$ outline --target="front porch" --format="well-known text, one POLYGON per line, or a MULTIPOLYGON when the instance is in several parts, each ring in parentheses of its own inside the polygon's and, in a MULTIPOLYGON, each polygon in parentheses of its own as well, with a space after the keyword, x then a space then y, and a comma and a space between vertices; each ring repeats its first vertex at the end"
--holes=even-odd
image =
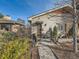
POLYGON ((38 22, 32 23, 32 33, 36 35, 37 38, 41 38, 42 32, 42 22, 40 21, 36 21, 38 22))

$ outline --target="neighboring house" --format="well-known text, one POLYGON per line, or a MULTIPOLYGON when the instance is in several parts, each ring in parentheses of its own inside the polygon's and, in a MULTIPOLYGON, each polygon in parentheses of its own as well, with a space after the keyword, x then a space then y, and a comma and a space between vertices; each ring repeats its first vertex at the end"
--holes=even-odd
POLYGON ((0 18, 0 31, 8 31, 15 32, 16 33, 20 28, 24 26, 24 24, 22 24, 22 23, 11 20, 11 17, 7 16, 2 17, 4 18, 0 18))
POLYGON ((53 29, 55 26, 57 27, 59 35, 60 34, 65 34, 66 35, 72 27, 73 22, 72 11, 72 6, 70 5, 66 5, 53 9, 47 11, 33 16, 29 17, 30 22, 31 20, 32 28, 32 33, 35 33, 38 37, 38 33, 40 33, 40 29, 42 32, 42 34, 46 34, 47 31, 48 33, 49 27, 50 29, 51 27, 53 32, 53 29), (41 29, 41 28, 42 28, 43 29, 41 29))

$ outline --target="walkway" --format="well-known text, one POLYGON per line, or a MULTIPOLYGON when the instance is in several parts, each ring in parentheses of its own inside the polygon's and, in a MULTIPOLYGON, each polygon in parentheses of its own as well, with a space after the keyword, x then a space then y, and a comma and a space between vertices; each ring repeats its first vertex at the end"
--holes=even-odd
POLYGON ((52 50, 46 45, 50 43, 46 42, 43 42, 41 40, 39 44, 38 42, 38 48, 40 59, 57 59, 53 52, 52 51, 52 50), (44 44, 43 45, 43 43, 44 43, 44 44), (46 43, 46 44, 45 45, 45 43, 46 43))

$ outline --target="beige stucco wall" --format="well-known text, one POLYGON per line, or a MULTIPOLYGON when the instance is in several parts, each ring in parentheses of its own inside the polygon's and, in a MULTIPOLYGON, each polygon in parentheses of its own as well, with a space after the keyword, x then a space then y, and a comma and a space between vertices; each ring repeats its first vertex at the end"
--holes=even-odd
POLYGON ((32 34, 35 33, 37 33, 37 26, 32 26, 32 34))
POLYGON ((19 30, 20 26, 21 25, 14 24, 16 25, 12 25, 12 30, 13 32, 17 32, 19 30))
POLYGON ((49 15, 46 17, 41 18, 41 20, 43 20, 42 28, 43 27, 43 33, 46 33, 49 30, 49 28, 52 28, 53 31, 54 26, 59 26, 57 25, 58 24, 62 25, 64 22, 63 22, 61 17, 49 17, 49 15), (46 27, 45 24, 46 24, 46 27), (49 18, 48 17, 49 17, 49 18))
MULTIPOLYGON (((42 16, 36 17, 32 19, 30 18, 30 20, 32 21, 32 23, 35 23, 36 21, 42 21, 44 23, 42 24, 42 28, 43 30, 42 30, 42 33, 46 33, 49 30, 49 28, 52 28, 53 31, 54 26, 57 26, 58 29, 58 33, 64 33, 65 32, 65 24, 67 21, 72 19, 67 17, 65 19, 64 17, 58 17, 63 15, 67 15, 67 14, 55 14, 55 13, 49 13, 41 16, 42 16), (62 26, 63 28, 62 30, 59 30, 60 27, 59 26, 62 26), (53 15, 56 15, 56 16, 53 16, 53 15), (45 26, 45 24, 47 25, 45 26), (51 16, 48 15, 51 15, 51 16), (52 16, 52 17, 51 17, 52 16)), ((36 27, 33 27, 32 32, 36 31, 37 28, 36 27)), ((68 14, 69 15, 69 14, 68 14)), ((70 26, 70 25, 69 25, 70 26)))

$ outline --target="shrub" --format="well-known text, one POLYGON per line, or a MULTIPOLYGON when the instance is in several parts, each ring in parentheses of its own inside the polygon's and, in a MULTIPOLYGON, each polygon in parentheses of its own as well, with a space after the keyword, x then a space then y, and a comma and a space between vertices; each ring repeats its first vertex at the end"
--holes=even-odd
POLYGON ((5 32, 1 35, 3 35, 3 39, 5 40, 9 40, 8 41, 13 39, 15 36, 16 35, 12 32, 5 32))
POLYGON ((31 47, 29 46, 28 40, 24 38, 20 40, 20 39, 16 39, 8 42, 8 43, 5 43, 4 45, 1 46, 1 50, 0 50, 0 59, 20 59, 20 58, 25 52, 28 56, 27 57, 28 57, 28 59, 30 59, 30 55, 29 52, 30 52, 30 49, 29 48, 31 47), (29 54, 29 55, 28 55, 29 54))
POLYGON ((58 31, 56 25, 53 29, 53 30, 52 34, 54 39, 56 40, 57 39, 58 31))

